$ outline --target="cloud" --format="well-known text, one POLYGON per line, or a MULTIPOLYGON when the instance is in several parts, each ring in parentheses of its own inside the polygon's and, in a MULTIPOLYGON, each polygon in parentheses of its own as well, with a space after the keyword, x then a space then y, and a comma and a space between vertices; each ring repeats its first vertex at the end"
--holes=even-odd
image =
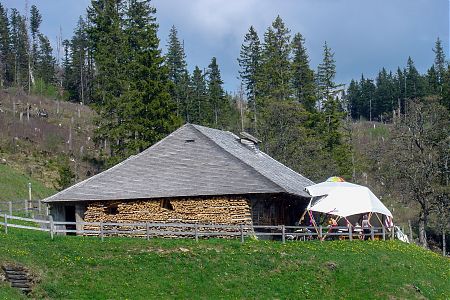
MULTIPOLYGON (((152 4, 157 8, 157 19, 160 25, 159 33, 162 48, 167 44, 167 37, 171 26, 175 25, 178 29, 180 38, 184 41, 189 65, 191 70, 197 65, 202 68, 207 67, 212 57, 217 57, 227 89, 234 90, 239 86, 237 58, 243 38, 251 24, 255 27, 262 39, 265 31, 277 15, 281 16, 292 33, 300 32, 305 37, 311 64, 315 68, 322 58, 322 45, 326 39, 334 52, 337 64, 337 82, 347 82, 353 78, 359 78, 362 73, 372 77, 383 67, 394 70, 399 66, 404 66, 409 55, 413 58, 419 70, 424 73, 433 62, 433 52, 434 42, 439 35, 448 51, 449 11, 449 0, 249 0, 153 0, 152 4)), ((84 13, 91 0, 30 0, 30 4, 37 4, 43 15, 42 31, 54 41, 62 25, 64 38, 70 38, 79 15, 84 13)), ((25 0, 1 0, 5 6, 23 9, 25 5, 25 0)))

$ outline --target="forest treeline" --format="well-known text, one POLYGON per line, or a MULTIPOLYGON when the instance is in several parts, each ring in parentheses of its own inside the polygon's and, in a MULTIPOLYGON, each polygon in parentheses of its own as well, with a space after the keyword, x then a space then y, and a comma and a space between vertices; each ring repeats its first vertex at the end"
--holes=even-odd
POLYGON ((47 36, 40 32, 40 27, 42 20, 42 16, 35 5, 31 6, 28 16, 21 15, 17 9, 13 8, 9 12, 0 2, 0 87, 17 86, 22 88, 30 93, 32 89, 42 89, 44 83, 55 83, 56 76, 55 60, 50 42, 47 36))
POLYGON ((408 102, 412 99, 416 99, 434 95, 438 95, 440 99, 440 104, 450 110, 450 69, 445 56, 442 41, 438 38, 433 49, 435 56, 434 64, 427 70, 426 74, 420 74, 416 68, 413 59, 409 56, 405 68, 398 67, 395 73, 382 68, 375 79, 365 78, 363 74, 360 80, 352 80, 348 88, 346 98, 349 113, 353 119, 365 119, 371 121, 382 121, 392 120, 392 116, 403 114, 407 111, 408 102))
POLYGON ((263 140, 261 148, 270 155, 311 179, 319 181, 337 175, 358 183, 359 175, 369 170, 378 181, 386 185, 387 194, 418 209, 420 241, 425 245, 430 216, 448 216, 449 173, 448 164, 450 153, 449 129, 450 71, 440 38, 434 46, 435 59, 426 74, 420 74, 411 58, 394 73, 383 68, 374 80, 362 75, 360 80, 352 80, 348 88, 336 81, 336 64, 331 46, 324 41, 321 63, 315 68, 311 67, 305 39, 300 33, 292 32, 279 15, 261 34, 252 25, 243 38, 238 60, 241 89, 231 94, 224 89, 218 58, 212 56, 207 66, 188 66, 184 45, 177 28, 172 27, 166 41, 166 52, 162 53, 155 10, 150 0, 92 0, 85 16, 80 16, 71 38, 58 41, 56 57, 48 39, 40 30, 42 16, 35 5, 23 16, 15 9, 8 10, 0 4, 0 81, 2 89, 12 87, 26 91, 91 106, 97 113, 95 141, 106 160, 106 165, 111 165, 143 150, 164 137, 185 122, 194 123, 235 132, 246 131, 263 140), (355 151, 352 121, 362 119, 387 123, 391 133, 364 153, 355 151))

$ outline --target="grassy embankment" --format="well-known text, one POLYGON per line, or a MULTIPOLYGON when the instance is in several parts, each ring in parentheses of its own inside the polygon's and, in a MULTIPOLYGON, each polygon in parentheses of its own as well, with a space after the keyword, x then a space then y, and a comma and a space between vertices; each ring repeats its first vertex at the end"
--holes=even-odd
MULTIPOLYGON (((197 243, 192 240, 155 239, 148 241, 140 239, 109 238, 102 242, 96 237, 57 237, 52 241, 47 234, 11 229, 8 235, 0 233, 0 264, 20 264, 30 268, 39 281, 32 296, 36 298, 65 299, 158 299, 174 298, 181 299, 216 299, 220 298, 235 299, 292 299, 296 298, 325 299, 444 299, 450 295, 450 261, 432 252, 396 241, 379 241, 291 242, 284 244, 277 242, 249 241, 242 245, 237 240, 202 240, 197 243)), ((21 295, 0 282, 0 299, 21 299, 21 295)))
POLYGON ((0 164, 0 202, 4 201, 8 201, 21 200, 28 199, 28 183, 31 182, 32 184, 32 199, 41 199, 46 197, 55 193, 55 191, 51 189, 46 187, 40 182, 31 178, 28 176, 6 165, 0 164))

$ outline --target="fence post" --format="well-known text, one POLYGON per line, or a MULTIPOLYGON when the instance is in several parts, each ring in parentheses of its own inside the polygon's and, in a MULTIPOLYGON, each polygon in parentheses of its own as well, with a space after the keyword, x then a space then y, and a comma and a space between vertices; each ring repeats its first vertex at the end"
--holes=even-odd
POLYGON ((349 240, 352 241, 353 240, 353 236, 352 227, 351 225, 348 226, 349 240))
POLYGON ((101 240, 103 243, 104 239, 103 226, 103 222, 100 222, 100 234, 101 240))
POLYGON ((195 230, 195 239, 198 243, 198 225, 196 222, 194 226, 195 230))
POLYGON ((395 228, 393 225, 391 228, 391 237, 390 235, 391 240, 394 240, 395 232, 395 228))
POLYGON ((445 237, 446 231, 445 233, 445 228, 442 228, 442 253, 445 258, 446 254, 446 235, 445 237))
POLYGON ((41 201, 39 198, 38 203, 38 210, 40 215, 41 213, 41 211, 42 207, 40 206, 42 206, 41 201))
POLYGON ((29 207, 31 210, 31 216, 34 220, 34 207, 32 199, 32 185, 30 181, 28 185, 29 196, 28 201, 29 199, 29 207))
POLYGON ((5 229, 4 227, 5 234, 8 234, 8 227, 7 220, 7 216, 8 215, 4 214, 4 223, 5 223, 4 225, 5 229))
POLYGON ((241 243, 244 243, 244 227, 243 229, 244 225, 242 224, 240 224, 240 229, 241 239, 241 243))
POLYGON ((382 233, 383 241, 385 241, 386 240, 386 236, 385 227, 386 226, 382 225, 382 233))
POLYGON ((9 201, 8 204, 9 211, 9 215, 11 215, 11 217, 13 213, 12 210, 12 201, 9 201))
POLYGON ((50 214, 49 216, 49 220, 50 234, 52 241, 54 237, 54 225, 53 218, 50 214))
POLYGON ((411 220, 408 220, 409 232, 409 236, 410 234, 409 238, 411 243, 413 243, 413 236, 412 229, 411 220))
POLYGON ((322 240, 322 225, 320 225, 319 228, 319 239, 322 240))
POLYGON ((282 233, 282 243, 285 243, 285 227, 284 223, 281 227, 282 233))
POLYGON ((24 203, 25 215, 28 216, 28 201, 26 200, 24 200, 24 203))
POLYGON ((46 216, 49 216, 49 206, 47 203, 45 206, 46 214, 46 216))
POLYGON ((149 240, 150 238, 150 231, 149 224, 150 223, 146 222, 146 239, 149 240))
POLYGON ((371 233, 370 233, 371 235, 371 239, 373 242, 374 238, 374 229, 372 225, 371 228, 371 233))

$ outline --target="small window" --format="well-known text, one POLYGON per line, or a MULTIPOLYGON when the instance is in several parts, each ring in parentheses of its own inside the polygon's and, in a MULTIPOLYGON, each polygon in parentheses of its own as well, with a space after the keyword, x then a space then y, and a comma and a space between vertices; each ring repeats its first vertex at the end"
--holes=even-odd
POLYGON ((117 205, 114 205, 107 207, 107 213, 110 215, 117 215, 119 212, 119 210, 117 205))
POLYGON ((173 206, 172 205, 168 199, 165 199, 161 200, 161 208, 170 210, 174 210, 173 206))

